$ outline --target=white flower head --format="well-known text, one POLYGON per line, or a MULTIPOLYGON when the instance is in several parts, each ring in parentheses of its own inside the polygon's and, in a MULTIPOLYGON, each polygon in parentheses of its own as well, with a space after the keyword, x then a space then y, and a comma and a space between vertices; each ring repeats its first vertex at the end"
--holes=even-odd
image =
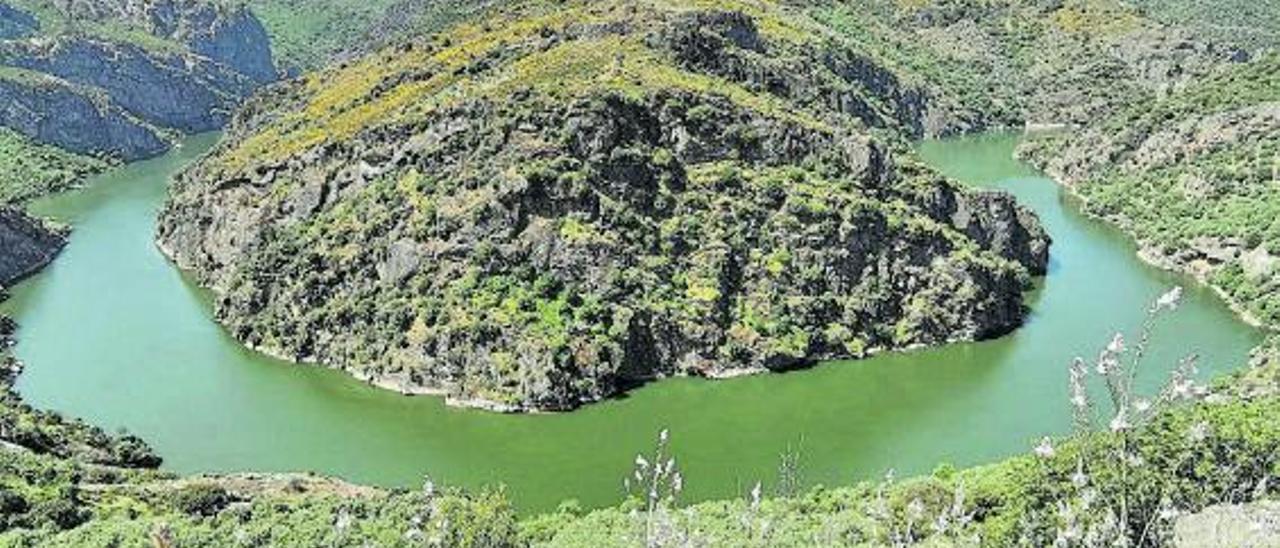
POLYGON ((1113 372, 1118 370, 1120 366, 1119 360, 1116 358, 1117 354, 1108 351, 1102 353, 1096 366, 1096 370, 1099 375, 1106 376, 1113 372))
POLYGON ((661 443, 666 443, 669 438, 669 430, 664 428, 660 433, 659 438, 661 443))
POLYGON ((1055 450, 1052 444, 1052 440, 1047 436, 1042 438, 1039 444, 1035 447, 1034 452, 1036 456, 1045 459, 1052 458, 1055 454, 1055 450))
POLYGON ((1145 459, 1140 455, 1136 453, 1131 453, 1125 454, 1123 459, 1125 463, 1134 468, 1140 467, 1145 464, 1145 459))
POLYGON ((1088 482, 1088 478, 1083 468, 1083 459, 1081 456, 1077 461, 1077 467, 1070 479, 1073 485, 1078 488, 1083 488, 1088 482))
POLYGON ((922 500, 916 498, 909 503, 906 508, 908 516, 912 521, 918 520, 923 517, 926 508, 922 500))
POLYGON ((1129 429, 1131 427, 1125 410, 1121 409, 1109 423, 1109 427, 1113 432, 1117 432, 1129 429))
POLYGON ((1211 428, 1207 422, 1203 421, 1199 421, 1191 426, 1188 432, 1188 439, 1193 443, 1201 443, 1211 435, 1211 428))
POLYGON ((1123 334, 1119 333, 1116 333, 1108 344, 1107 347, 1107 352, 1113 354, 1122 354, 1126 349, 1123 334))
POLYGON ((641 455, 637 454, 635 461, 636 466, 642 469, 647 469, 649 465, 648 461, 641 455))
POLYGON ((1081 490, 1080 498, 1082 506, 1085 508, 1092 506, 1094 502, 1098 499, 1099 495, 1098 490, 1091 488, 1081 490))

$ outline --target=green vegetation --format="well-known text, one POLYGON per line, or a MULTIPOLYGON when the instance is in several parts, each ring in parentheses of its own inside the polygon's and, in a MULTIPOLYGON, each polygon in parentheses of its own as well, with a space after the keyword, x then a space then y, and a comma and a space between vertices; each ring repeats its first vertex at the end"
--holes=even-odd
POLYGON ((292 69, 313 69, 323 66, 330 57, 357 47, 360 40, 370 39, 376 24, 389 15, 388 10, 400 3, 394 0, 330 0, 324 1, 302 0, 256 0, 250 4, 254 12, 262 21, 271 37, 273 50, 284 67, 292 69))
POLYGON ((361 52, 367 52, 406 36, 437 31, 482 11, 495 2, 455 0, 424 2, 405 2, 401 0, 249 0, 248 4, 267 29, 271 37, 273 51, 282 67, 291 70, 316 70, 334 59, 361 52))
MULTIPOLYGON (((421 490, 384 492, 306 476, 215 477, 182 479, 113 462, 91 464, 83 452, 66 455, 22 448, 26 442, 1 429, 0 490, 0 544, 7 546, 414 546, 898 546, 920 543, 927 546, 1047 546, 1059 540, 1126 537, 1134 546, 1167 545, 1175 519, 1214 504, 1245 502, 1276 495, 1280 477, 1280 365, 1273 357, 1241 375, 1218 384, 1209 400, 1170 408, 1129 429, 1084 434, 1067 440, 1045 441, 1032 453, 983 467, 959 470, 943 464, 932 475, 787 494, 785 477, 747 489, 739 499, 680 505, 680 484, 697 478, 683 478, 673 467, 653 470, 670 456, 664 448, 638 462, 640 492, 653 492, 617 507, 586 512, 570 501, 554 513, 518 519, 500 490, 467 494, 426 482, 421 490)), ((91 435, 89 444, 111 443, 101 433, 91 435)), ((59 424, 59 436, 84 427, 59 424)))
MULTIPOLYGON (((219 313, 237 337, 276 353, 346 366, 411 390, 445 385, 452 396, 510 409, 565 408, 610 394, 626 382, 667 374, 790 367, 805 360, 984 336, 1012 326, 990 324, 980 314, 1006 314, 1036 265, 991 248, 934 207, 962 193, 904 157, 893 169, 875 165, 905 137, 1027 121, 1079 123, 1088 138, 1046 137, 1026 150, 1071 183, 1091 212, 1115 220, 1144 243, 1152 257, 1203 275, 1268 326, 1280 321, 1280 205, 1277 57, 1220 71, 1214 52, 1179 60, 1175 72, 1135 77, 1143 63, 1106 52, 1150 46, 1151 12, 1170 20, 1203 18, 1150 6, 1145 13, 1106 0, 1078 0, 1034 6, 1002 1, 877 2, 868 17, 845 4, 803 8, 767 1, 707 0, 696 2, 533 2, 314 74, 261 100, 261 114, 178 186, 162 237, 253 211, 280 212, 264 226, 240 227, 251 245, 235 264, 195 264, 220 293, 219 313), (875 268, 901 274, 917 291, 898 295, 875 268), (285 164, 323 148, 325 157, 296 171, 285 164), (1072 146, 1085 147, 1074 161, 1048 157, 1072 146), (741 12, 745 20, 699 10, 741 12)), ((31 410, 1 386, 0 543, 18 546, 430 545, 449 546, 812 545, 1046 545, 1098 535, 1142 545, 1166 543, 1173 518, 1214 504, 1274 497, 1280 473, 1280 401, 1274 362, 1221 385, 1215 399, 1174 408, 1145 423, 1043 444, 1038 454, 959 472, 945 465, 930 477, 768 496, 758 489, 740 499, 678 507, 679 476, 666 469, 663 495, 587 513, 568 503, 559 513, 518 521, 500 492, 470 494, 436 488, 390 493, 294 477, 278 488, 235 478, 180 480, 152 470, 157 461, 142 444, 31 410)), ((403 3, 254 1, 288 63, 307 68, 353 47, 353 38, 389 19, 405 17, 411 29, 435 28, 467 14, 454 4, 408 18, 403 3)), ((19 200, 66 185, 102 165, 0 133, 0 201, 19 200)), ((135 40, 131 26, 102 25, 91 31, 164 49, 165 41, 135 40)), ((1224 32, 1250 15, 1237 7, 1203 32, 1224 32)), ((200 260, 203 242, 168 241, 188 261, 200 260)), ((1272 40, 1265 29, 1243 39, 1252 45, 1272 40)))
POLYGON ((858 3, 816 3, 809 13, 866 51, 928 81, 928 88, 961 98, 960 104, 977 112, 968 118, 999 125, 1046 124, 1086 124, 1129 105, 1147 102, 1162 96, 1166 90, 1207 74, 1231 57, 1228 52, 1202 44, 1186 47, 1171 36, 1179 35, 1160 22, 1158 9, 1146 14, 1125 2, 1110 0, 1068 0, 1061 2, 1029 2, 977 0, 920 1, 904 0, 878 0, 858 3), (1170 63, 1176 68, 1166 71, 1149 69, 1151 63, 1170 63))
POLYGON ((1151 17, 1164 22, 1189 28, 1209 40, 1235 44, 1251 49, 1262 48, 1273 48, 1280 45, 1280 3, 1275 0, 1226 0, 1208 3, 1191 0, 1138 0, 1133 3, 1151 17))
POLYGON ((1157 102, 1136 105, 1083 131, 1084 137, 1051 136, 1029 144, 1023 153, 1060 172, 1086 201, 1089 212, 1116 222, 1144 244, 1151 259, 1192 272, 1217 286, 1254 319, 1270 326, 1280 325, 1280 174, 1280 125, 1276 113, 1280 106, 1280 56, 1267 55, 1250 63, 1236 66, 1157 102))
POLYGON ((37 144, 9 130, 0 128, 0 204, 20 202, 39 196, 67 189, 77 184, 87 176, 105 169, 110 163, 98 159, 76 155, 48 145, 37 144))
POLYGON ((738 0, 663 2, 526 2, 453 27, 446 32, 308 75, 259 99, 233 137, 182 177, 162 218, 161 237, 179 262, 220 292, 219 317, 236 337, 276 355, 337 366, 403 391, 444 391, 455 401, 509 410, 566 409, 611 395, 631 383, 672 374, 716 375, 800 366, 815 359, 990 336, 1010 330, 1022 317, 1021 290, 1043 266, 1045 238, 1032 217, 1003 197, 968 195, 909 159, 885 160, 905 148, 897 135, 944 131, 972 114, 946 93, 931 95, 908 67, 882 66, 788 3, 738 0), (254 211, 281 218, 269 223, 232 222, 242 252, 218 261, 202 249, 218 216, 259 219, 254 211), (951 217, 962 203, 1009 221, 951 217), (265 192, 239 183, 265 177, 265 192), (365 159, 358 175, 349 170, 356 156, 365 159))
MULTIPOLYGON (((294 155, 324 143, 341 142, 373 128, 418 123, 473 100, 502 98, 526 88, 565 100, 591 92, 608 91, 638 95, 657 89, 675 88, 700 93, 712 91, 747 107, 773 114, 785 113, 810 126, 821 126, 813 114, 797 112, 774 96, 743 89, 739 83, 673 66, 672 59, 644 43, 644 36, 634 33, 607 34, 598 38, 567 40, 547 48, 547 33, 564 32, 575 24, 603 25, 656 20, 689 9, 682 3, 650 2, 638 13, 628 3, 608 2, 589 5, 583 3, 527 2, 484 18, 482 24, 460 23, 426 43, 386 49, 353 62, 307 75, 304 83, 293 88, 287 102, 304 104, 237 145, 237 150, 223 155, 228 169, 236 170, 294 155)), ((801 34, 793 23, 785 23, 775 14, 773 26, 761 24, 761 31, 783 38, 801 34)), ((748 9, 741 2, 724 2, 715 7, 748 9)))

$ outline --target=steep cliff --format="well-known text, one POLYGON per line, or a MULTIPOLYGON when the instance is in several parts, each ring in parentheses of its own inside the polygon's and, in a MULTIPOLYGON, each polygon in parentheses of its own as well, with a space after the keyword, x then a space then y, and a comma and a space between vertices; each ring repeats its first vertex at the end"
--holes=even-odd
MULTIPOLYGON (((223 65, 233 72, 243 75, 259 83, 271 82, 277 78, 269 42, 264 27, 242 3, 211 0, 68 0, 59 2, 53 6, 43 5, 39 11, 46 17, 45 26, 54 28, 53 34, 77 34, 101 37, 110 36, 126 39, 132 34, 135 42, 144 45, 177 47, 223 65), (139 33, 156 40, 141 39, 139 33)), ((32 0, 7 0, 12 2, 26 3, 32 0)))
POLYGON ((197 132, 221 128, 236 105, 259 86, 276 79, 267 37, 262 27, 244 7, 234 9, 206 1, 168 0, 157 2, 70 2, 53 5, 32 5, 24 12, 24 2, 1 3, 0 20, 11 21, 5 26, 24 30, 6 32, 0 43, 0 66, 9 76, 20 72, 25 78, 11 78, 0 90, 0 99, 8 106, 3 125, 36 141, 58 145, 73 151, 132 160, 157 154, 169 146, 166 130, 197 132), (17 85, 16 79, 41 85, 17 85))
POLYGON ((51 261, 61 249, 65 242, 64 233, 28 216, 16 208, 0 206, 0 251, 0 288, 13 283, 39 270, 51 261))
MULTIPOLYGON (((127 160, 151 156, 166 150, 170 144, 162 132, 116 105, 100 91, 75 85, 55 77, 25 70, 0 68, 0 99, 4 102, 0 112, 0 125, 35 141, 54 145, 66 150, 82 154, 115 155, 127 160)), ((27 175, 14 174, 15 178, 27 175)))
POLYGON ((323 363, 398 390, 445 392, 456 402, 510 410, 570 408, 617 392, 641 380, 673 374, 728 375, 788 367, 880 350, 990 337, 1014 329, 1025 315, 1020 293, 1046 264, 1048 239, 1033 217, 1005 195, 967 193, 913 162, 897 141, 872 137, 872 128, 912 135, 950 132, 984 123, 952 98, 909 85, 909 76, 884 67, 782 5, 728 2, 736 11, 696 10, 678 3, 574 2, 553 5, 537 3, 430 41, 407 44, 273 90, 247 107, 215 153, 182 176, 162 217, 158 241, 174 259, 219 293, 217 316, 245 343, 289 358, 323 363))

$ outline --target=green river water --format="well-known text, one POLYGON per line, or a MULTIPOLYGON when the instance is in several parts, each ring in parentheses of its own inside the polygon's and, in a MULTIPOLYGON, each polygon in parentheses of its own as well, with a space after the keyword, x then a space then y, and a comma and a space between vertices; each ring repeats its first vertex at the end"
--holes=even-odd
POLYGON ((128 166, 98 178, 89 188, 36 203, 33 209, 77 227, 65 252, 47 271, 18 286, 3 307, 21 323, 17 353, 27 366, 17 387, 31 404, 80 417, 110 430, 125 429, 149 441, 175 472, 314 471, 384 486, 418 486, 426 473, 439 482, 469 487, 502 484, 522 511, 546 510, 571 497, 590 507, 618 502, 635 453, 651 448, 660 429, 670 428, 674 451, 686 477, 686 501, 741 495, 757 481, 775 482, 780 456, 790 448, 798 454, 805 483, 845 484, 895 471, 899 474, 928 472, 941 462, 970 466, 1029 450, 1040 436, 1067 431, 1066 367, 1073 355, 1094 355, 1115 330, 1134 330, 1151 300, 1173 285, 1188 285, 1183 307, 1158 328, 1148 381, 1185 352, 1200 351, 1206 378, 1240 365, 1260 335, 1240 321, 1209 291, 1142 264, 1122 234, 1080 215, 1056 185, 1010 158, 1017 137, 995 135, 921 144, 921 152, 932 164, 968 184, 1006 189, 1037 212, 1055 240, 1049 274, 1027 298, 1033 311, 1027 326, 1001 340, 828 364, 798 372, 721 381, 678 379, 656 382, 622 397, 567 414, 511 416, 448 408, 436 397, 405 397, 371 388, 336 372, 284 363, 242 348, 212 321, 208 296, 185 279, 153 246, 155 214, 164 199, 169 176, 211 146, 214 136, 195 137, 169 156, 128 166))

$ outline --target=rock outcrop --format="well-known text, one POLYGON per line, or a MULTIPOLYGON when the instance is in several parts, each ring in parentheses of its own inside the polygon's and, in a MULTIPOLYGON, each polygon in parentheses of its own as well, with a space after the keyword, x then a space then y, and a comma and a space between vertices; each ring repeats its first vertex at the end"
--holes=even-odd
POLYGON ((217 316, 242 342, 285 358, 323 363, 404 392, 443 392, 454 402, 507 410, 568 409, 655 377, 682 374, 717 376, 799 367, 817 360, 1000 335, 1021 323, 1029 275, 1046 267, 1048 239, 1032 215, 1005 195, 966 192, 917 164, 892 141, 870 137, 867 126, 919 134, 922 112, 945 109, 947 101, 883 76, 889 71, 813 35, 777 28, 777 14, 688 11, 605 2, 553 14, 521 13, 519 21, 496 21, 479 31, 395 48, 263 95, 244 109, 215 153, 182 175, 162 216, 158 243, 173 259, 218 293, 217 316))
MULTIPOLYGON (((189 133, 215 130, 226 123, 237 104, 263 84, 276 80, 269 42, 261 24, 244 8, 229 8, 203 0, 167 0, 156 2, 68 2, 50 10, 48 16, 65 18, 56 31, 41 35, 38 20, 0 42, 0 79, 12 81, 0 89, 0 98, 8 107, 3 124, 33 139, 76 151, 133 160, 157 154, 168 147, 166 130, 189 133), (16 81, 35 79, 43 85, 11 85, 16 81)), ((0 13, 0 20, 25 21, 20 14, 5 18, 6 13, 22 13, 10 7, 0 13)))
POLYGON ((26 37, 38 32, 40 26, 38 20, 30 14, 24 11, 5 4, 0 3, 0 40, 7 40, 26 37))
POLYGON ((245 5, 207 0, 72 0, 58 3, 61 16, 83 23, 92 22, 128 25, 159 39, 168 40, 186 47, 190 52, 222 65, 231 71, 244 76, 260 84, 275 81, 278 77, 272 57, 269 40, 263 26, 245 5))
POLYGON ((65 234, 60 230, 52 228, 46 224, 32 218, 16 208, 0 206, 0 287, 9 285, 41 269, 53 259, 65 244, 65 234))
POLYGON ((1180 548, 1229 548, 1245 546, 1260 548, 1280 548, 1280 505, 1272 501, 1260 501, 1247 504, 1225 504, 1209 507, 1197 513, 1179 517, 1174 525, 1172 546, 1180 548))
POLYGON ((125 161, 157 155, 167 149, 170 144, 162 132, 153 126, 144 122, 113 103, 99 91, 76 86, 62 80, 36 73, 24 73, 0 77, 0 124, 36 141, 54 145, 72 152, 97 155, 116 155, 125 161))
MULTIPOLYGON (((131 44, 122 44, 83 38, 64 38, 46 42, 20 42, 0 47, 0 63, 52 76, 75 85, 102 91, 114 105, 152 124, 185 132, 208 131, 223 126, 238 102, 253 91, 256 82, 206 58, 188 54, 160 55, 131 44)), ((44 114, 54 119, 60 116, 56 110, 44 114)))

